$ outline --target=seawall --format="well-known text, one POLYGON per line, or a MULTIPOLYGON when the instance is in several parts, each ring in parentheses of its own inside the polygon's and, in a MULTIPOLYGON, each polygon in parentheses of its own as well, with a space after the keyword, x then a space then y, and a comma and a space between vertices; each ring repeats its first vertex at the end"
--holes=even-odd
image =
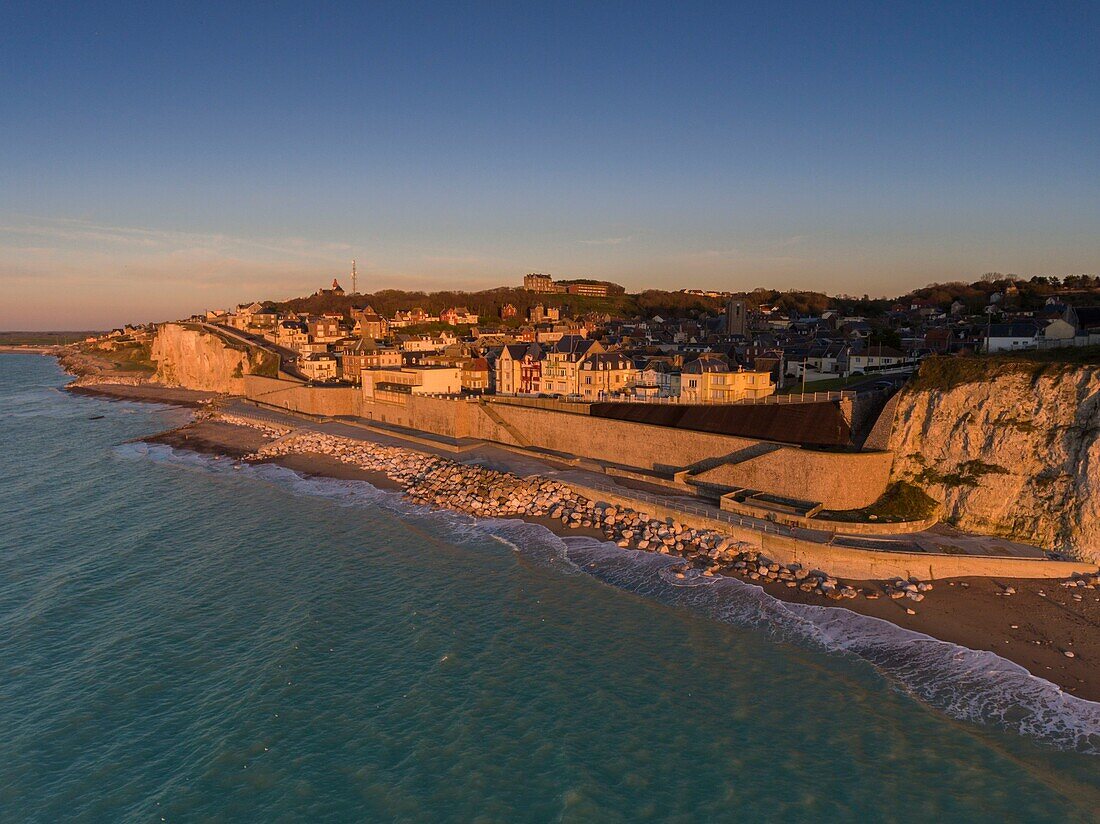
POLYGON ((456 438, 470 437, 514 446, 529 447, 647 470, 669 473, 718 458, 729 458, 729 462, 705 469, 698 477, 708 483, 767 491, 776 495, 818 502, 831 509, 855 509, 870 505, 886 490, 892 456, 887 452, 822 452, 779 444, 762 454, 754 454, 763 441, 503 403, 458 400, 412 395, 404 405, 363 401, 358 412, 363 417, 456 438))

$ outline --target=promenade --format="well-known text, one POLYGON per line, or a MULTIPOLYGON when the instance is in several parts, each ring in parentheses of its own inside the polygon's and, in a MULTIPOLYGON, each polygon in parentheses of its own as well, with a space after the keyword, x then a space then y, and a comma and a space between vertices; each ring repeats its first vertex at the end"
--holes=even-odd
POLYGON ((969 535, 941 523, 925 531, 878 536, 852 535, 780 525, 763 519, 727 512, 698 497, 672 493, 666 488, 642 481, 610 475, 571 456, 555 456, 517 447, 504 447, 474 439, 457 439, 360 420, 321 418, 272 410, 241 399, 233 399, 224 406, 226 412, 260 421, 348 438, 410 449, 446 457, 462 464, 478 465, 524 477, 535 475, 633 500, 640 505, 647 504, 765 535, 786 537, 810 543, 869 551, 964 555, 1000 558, 1043 559, 1048 556, 1041 548, 992 536, 969 535))

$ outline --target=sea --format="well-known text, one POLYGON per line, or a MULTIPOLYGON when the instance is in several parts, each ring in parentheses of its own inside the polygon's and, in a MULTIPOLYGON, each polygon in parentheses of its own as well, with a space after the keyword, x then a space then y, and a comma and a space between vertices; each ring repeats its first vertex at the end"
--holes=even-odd
POLYGON ((1095 821, 1100 815, 1100 705, 1074 698, 991 653, 974 652, 843 610, 782 604, 741 580, 677 579, 667 573, 668 559, 586 539, 560 539, 538 525, 429 511, 365 483, 311 478, 271 465, 254 467, 134 440, 188 421, 187 409, 76 396, 61 390, 70 378, 45 356, 1 355, 0 360, 0 820, 7 822, 308 821, 604 822, 632 821, 1095 821))

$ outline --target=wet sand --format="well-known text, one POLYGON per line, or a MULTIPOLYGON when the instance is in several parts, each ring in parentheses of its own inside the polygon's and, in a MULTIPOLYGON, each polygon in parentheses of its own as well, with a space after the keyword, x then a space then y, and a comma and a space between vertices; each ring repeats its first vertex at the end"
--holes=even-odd
MULTIPOLYGON (((761 586, 772 596, 782 601, 840 609, 847 609, 973 649, 990 650, 1075 695, 1093 701, 1100 701, 1100 589, 1065 589, 1058 580, 964 578, 955 580, 937 580, 924 601, 858 598, 835 602, 778 583, 744 582, 761 586), (1002 595, 1008 586, 1017 590, 1015 595, 1002 595), (907 615, 906 607, 914 609, 917 615, 907 615), (1080 595, 1083 600, 1075 601, 1070 593, 1080 595)), ((143 440, 195 451, 244 457, 272 439, 256 429, 215 420, 203 420, 143 440)), ((381 473, 365 471, 323 454, 292 454, 273 461, 306 475, 366 481, 382 489, 401 490, 400 486, 381 473)), ((561 536, 585 536, 607 540, 597 529, 568 529, 559 520, 543 517, 524 519, 541 525, 561 536)), ((877 582, 843 581, 852 585, 882 591, 877 582)))
POLYGON ((191 408, 202 408, 224 397, 218 393, 163 386, 149 383, 133 384, 116 384, 105 383, 85 385, 67 385, 65 390, 75 394, 119 400, 168 404, 191 408))

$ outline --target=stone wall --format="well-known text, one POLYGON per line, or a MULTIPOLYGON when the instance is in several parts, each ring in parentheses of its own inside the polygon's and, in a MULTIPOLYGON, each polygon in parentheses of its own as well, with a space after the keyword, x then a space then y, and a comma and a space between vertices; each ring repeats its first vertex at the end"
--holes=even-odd
POLYGON ((243 388, 242 394, 249 399, 278 408, 315 415, 334 417, 349 416, 360 416, 362 412, 362 394, 358 388, 338 386, 331 387, 309 386, 296 382, 249 375, 242 380, 243 388))
MULTIPOLYGON (((493 403, 493 411, 515 430, 520 431, 531 446, 639 468, 673 471, 706 459, 738 452, 759 443, 752 439, 552 411, 493 403)), ((470 436, 521 446, 509 431, 495 422, 480 408, 470 419, 470 436)))
MULTIPOLYGON (((751 439, 505 404, 492 404, 491 412, 477 401, 409 395, 403 404, 366 401, 356 389, 310 387, 251 376, 246 379, 248 398, 281 408, 322 415, 350 415, 454 438, 474 438, 514 446, 528 446, 641 469, 672 472, 712 458, 733 455, 758 446, 762 442, 751 439)), ((870 505, 885 491, 891 460, 889 453, 822 452, 780 445, 774 451, 700 473, 699 479, 729 486, 746 487, 783 496, 819 502, 829 509, 852 509, 870 505)))
MULTIPOLYGON (((456 437, 472 437, 512 445, 525 445, 648 470, 674 471, 711 458, 735 454, 760 445, 757 440, 503 404, 492 404, 492 410, 506 425, 500 425, 477 403, 429 398, 410 398, 406 425, 456 437), (520 432, 527 443, 521 443, 512 432, 520 432)), ((733 464, 726 464, 700 474, 698 478, 730 486, 747 487, 783 496, 820 502, 828 509, 854 509, 869 505, 885 492, 892 456, 888 453, 822 452, 780 445, 775 451, 733 464)))
POLYGON ((889 480, 892 458, 890 452, 821 452, 786 446, 739 462, 720 465, 697 476, 698 480, 723 486, 753 489, 799 500, 822 503, 826 509, 838 510, 857 509, 871 505, 884 493, 889 480))
POLYGON ((719 530, 756 549, 769 559, 779 563, 798 563, 810 569, 821 568, 836 576, 854 580, 878 580, 915 576, 923 580, 936 580, 961 577, 993 577, 1035 579, 1064 579, 1075 573, 1093 573, 1098 569, 1094 564, 1030 558, 1000 557, 907 552, 876 551, 811 542, 771 532, 765 533, 704 516, 688 513, 631 498, 627 489, 622 495, 570 482, 571 487, 590 498, 632 508, 658 518, 672 518, 688 526, 719 530))

